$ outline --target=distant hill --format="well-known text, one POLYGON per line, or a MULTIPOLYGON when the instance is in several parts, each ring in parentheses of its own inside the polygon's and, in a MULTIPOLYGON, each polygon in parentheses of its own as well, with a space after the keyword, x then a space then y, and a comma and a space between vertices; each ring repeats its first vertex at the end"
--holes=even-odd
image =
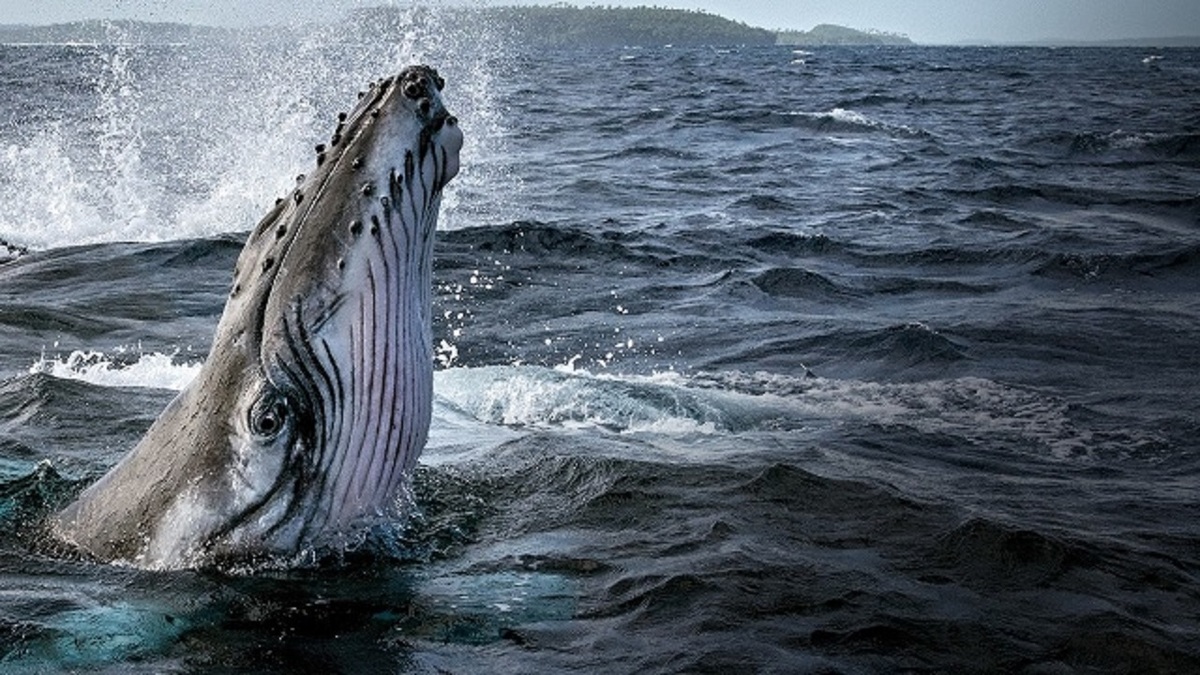
MULTIPOLYGON (((506 35, 517 44, 539 47, 661 46, 668 44, 680 46, 739 46, 776 44, 776 34, 706 12, 645 7, 623 8, 554 6, 541 6, 447 9, 442 11, 462 14, 460 26, 477 22, 487 25, 490 33, 506 35)), ((192 43, 237 36, 238 30, 168 23, 90 20, 81 22, 43 26, 17 25, 0 26, 0 43, 130 43, 141 44, 192 43)), ((349 15, 350 23, 366 35, 402 30, 408 21, 422 19, 424 13, 397 7, 378 7, 356 10, 349 15)), ((265 36, 262 29, 248 29, 264 37, 284 40, 294 27, 282 27, 265 36)))
MULTIPOLYGON (((524 6, 447 9, 441 11, 458 13, 457 23, 462 26, 485 25, 492 34, 506 35, 515 44, 533 47, 569 48, 625 46, 764 46, 778 44, 810 46, 827 45, 912 45, 905 36, 871 31, 867 32, 825 24, 808 31, 775 32, 751 26, 702 11, 642 7, 622 8, 558 4, 547 6, 524 6)), ((171 44, 199 42, 239 37, 240 30, 171 23, 90 20, 80 22, 42 26, 16 25, 0 26, 0 43, 48 43, 52 44, 95 43, 171 44)), ((423 20, 429 13, 398 7, 375 7, 352 11, 347 19, 358 35, 401 32, 410 22, 423 20)), ((291 28, 263 29, 249 29, 257 38, 288 40, 291 28)), ((345 31, 335 31, 330 38, 347 37, 345 31)))
MULTIPOLYGON (((780 45, 809 47, 820 46, 907 46, 915 44, 905 35, 871 30, 865 31, 823 23, 808 31, 769 31, 702 11, 667 9, 656 7, 578 7, 562 3, 546 6, 478 7, 430 9, 390 6, 353 10, 345 21, 322 26, 331 42, 393 36, 412 25, 451 13, 452 21, 437 20, 442 26, 457 25, 467 31, 484 28, 489 35, 502 35, 514 45, 560 48, 642 46, 709 46, 718 47, 780 45)), ((265 41, 290 41, 310 32, 313 26, 269 27, 235 29, 183 24, 118 20, 90 20, 56 25, 0 25, 0 44, 40 43, 44 44, 99 43, 164 44, 205 42, 225 39, 265 41)), ((1200 35, 1101 41, 1043 40, 1003 44, 1046 46, 1078 46, 1159 48, 1200 46, 1200 35)))
POLYGON ((670 44, 677 46, 722 46, 771 45, 777 43, 775 34, 764 29, 756 28, 706 12, 645 7, 621 8, 554 6, 505 7, 481 10, 491 25, 506 28, 521 44, 558 47, 640 46, 646 47, 670 44))
POLYGON ((906 36, 875 31, 862 31, 830 24, 821 24, 808 31, 781 31, 777 33, 778 44, 801 46, 865 45, 912 46, 912 41, 906 36))
POLYGON ((139 44, 160 44, 189 43, 231 35, 232 30, 201 26, 172 23, 158 23, 122 20, 113 21, 90 20, 78 22, 42 26, 20 25, 0 25, 0 44, 84 44, 125 42, 139 44))
MULTIPOLYGON (((442 10, 461 14, 461 25, 468 26, 475 22, 488 27, 490 33, 506 35, 517 45, 558 48, 629 46, 765 46, 777 44, 809 46, 830 45, 912 45, 905 36, 876 32, 867 32, 825 24, 808 31, 772 32, 701 11, 643 7, 621 8, 558 4, 549 6, 522 6, 442 10)), ((171 23, 93 20, 44 26, 14 25, 0 26, 0 43, 48 43, 52 44, 97 43, 171 44, 200 42, 238 36, 239 30, 171 23)), ((420 20, 421 13, 398 7, 377 7, 354 10, 349 16, 349 21, 364 35, 403 30, 408 21, 420 20)), ((257 28, 256 36, 268 39, 286 39, 290 30, 283 28, 266 32, 257 28)))

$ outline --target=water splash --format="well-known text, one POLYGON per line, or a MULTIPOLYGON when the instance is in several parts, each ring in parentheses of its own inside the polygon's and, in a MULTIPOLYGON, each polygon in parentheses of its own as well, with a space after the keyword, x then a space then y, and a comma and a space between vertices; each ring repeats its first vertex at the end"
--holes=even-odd
POLYGON ((20 129, 21 136, 0 140, 0 169, 6 177, 0 184, 5 209, 0 210, 0 237, 17 244, 37 248, 115 240, 158 240, 172 237, 161 229, 164 207, 169 204, 163 182, 154 180, 147 163, 144 86, 148 83, 139 70, 146 66, 141 49, 131 44, 116 26, 108 25, 108 42, 80 52, 80 68, 89 74, 83 78, 90 90, 91 113, 52 119, 40 127, 20 129))
POLYGON ((181 390, 198 374, 202 364, 197 361, 180 361, 177 354, 170 355, 157 352, 141 355, 131 361, 127 359, 116 360, 102 352, 90 351, 75 351, 65 357, 48 357, 44 355, 31 365, 28 372, 32 374, 42 373, 63 379, 77 380, 104 387, 140 387, 181 390))
MULTIPOLYGON (((487 446, 528 431, 555 429, 653 437, 694 438, 786 431, 815 441, 845 425, 869 424, 939 436, 951 436, 969 445, 1004 442, 1040 457, 1073 460, 1116 451, 1129 439, 1111 439, 1076 418, 1063 401, 1032 391, 977 377, 907 383, 888 383, 738 372, 636 375, 588 372, 569 363, 559 367, 521 366, 450 367, 434 373, 436 444, 487 446)), ((142 387, 181 390, 200 372, 201 362, 174 354, 130 352, 112 355, 89 351, 39 358, 28 371, 106 387, 142 387)))
MULTIPOLYGON (((441 70, 449 82, 445 96, 470 138, 463 152, 463 170, 444 195, 442 226, 449 229, 505 219, 512 204, 520 203, 518 183, 504 163, 506 130, 500 100, 508 50, 505 38, 463 10, 409 7, 362 10, 334 23, 231 32, 231 39, 165 47, 136 44, 115 25, 108 32, 106 44, 72 48, 78 55, 82 90, 74 108, 45 120, 0 131, 0 240, 37 249, 98 242, 174 240, 248 230, 314 161, 313 146, 332 132, 336 114, 350 106, 366 83, 421 61, 441 70)), ((46 100, 62 98, 50 89, 25 95, 46 100)))

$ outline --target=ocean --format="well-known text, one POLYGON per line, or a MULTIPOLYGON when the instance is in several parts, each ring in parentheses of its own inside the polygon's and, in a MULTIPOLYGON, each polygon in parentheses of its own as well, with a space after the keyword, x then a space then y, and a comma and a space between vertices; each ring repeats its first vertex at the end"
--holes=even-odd
POLYGON ((1200 673, 1200 50, 998 48, 626 49, 539 52, 435 22, 387 39, 354 39, 327 27, 285 43, 256 40, 186 45, 129 45, 115 26, 106 44, 0 46, 0 603, 0 667, 4 672, 239 673, 1200 673), (358 88, 411 62, 429 62, 448 79, 444 96, 467 136, 460 175, 445 194, 435 265, 436 401, 431 439, 415 477, 416 511, 330 561, 296 568, 153 572, 78 560, 45 536, 45 517, 120 458, 203 362, 245 234, 305 169, 358 88))

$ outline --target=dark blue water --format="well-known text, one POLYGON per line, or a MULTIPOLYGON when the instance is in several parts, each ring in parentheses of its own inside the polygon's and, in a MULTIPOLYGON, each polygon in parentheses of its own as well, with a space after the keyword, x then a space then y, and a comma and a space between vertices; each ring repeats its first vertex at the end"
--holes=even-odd
POLYGON ((285 47, 0 47, 0 195, 0 481, 0 662, 6 672, 875 672, 1174 673, 1200 670, 1200 402, 1200 51, 1107 49, 890 49, 626 50, 538 53, 443 32, 435 24, 413 40, 335 45, 328 34, 285 47), (420 512, 337 559, 307 569, 150 572, 81 562, 43 535, 41 519, 127 451, 204 357, 244 231, 294 179, 360 85, 411 60, 431 61, 448 77, 447 99, 469 137, 462 174, 446 198, 435 275, 438 398, 432 438, 415 481, 420 512))

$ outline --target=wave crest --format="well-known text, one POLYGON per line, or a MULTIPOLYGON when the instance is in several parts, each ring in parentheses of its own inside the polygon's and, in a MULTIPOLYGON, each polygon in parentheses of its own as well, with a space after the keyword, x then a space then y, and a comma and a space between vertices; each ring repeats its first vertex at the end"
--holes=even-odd
POLYGON ((31 365, 28 372, 32 374, 46 374, 62 379, 76 380, 107 387, 139 387, 181 390, 197 375, 203 363, 197 361, 180 360, 179 354, 165 354, 157 352, 148 354, 120 353, 115 357, 96 351, 83 351, 77 350, 66 356, 42 356, 31 365))

